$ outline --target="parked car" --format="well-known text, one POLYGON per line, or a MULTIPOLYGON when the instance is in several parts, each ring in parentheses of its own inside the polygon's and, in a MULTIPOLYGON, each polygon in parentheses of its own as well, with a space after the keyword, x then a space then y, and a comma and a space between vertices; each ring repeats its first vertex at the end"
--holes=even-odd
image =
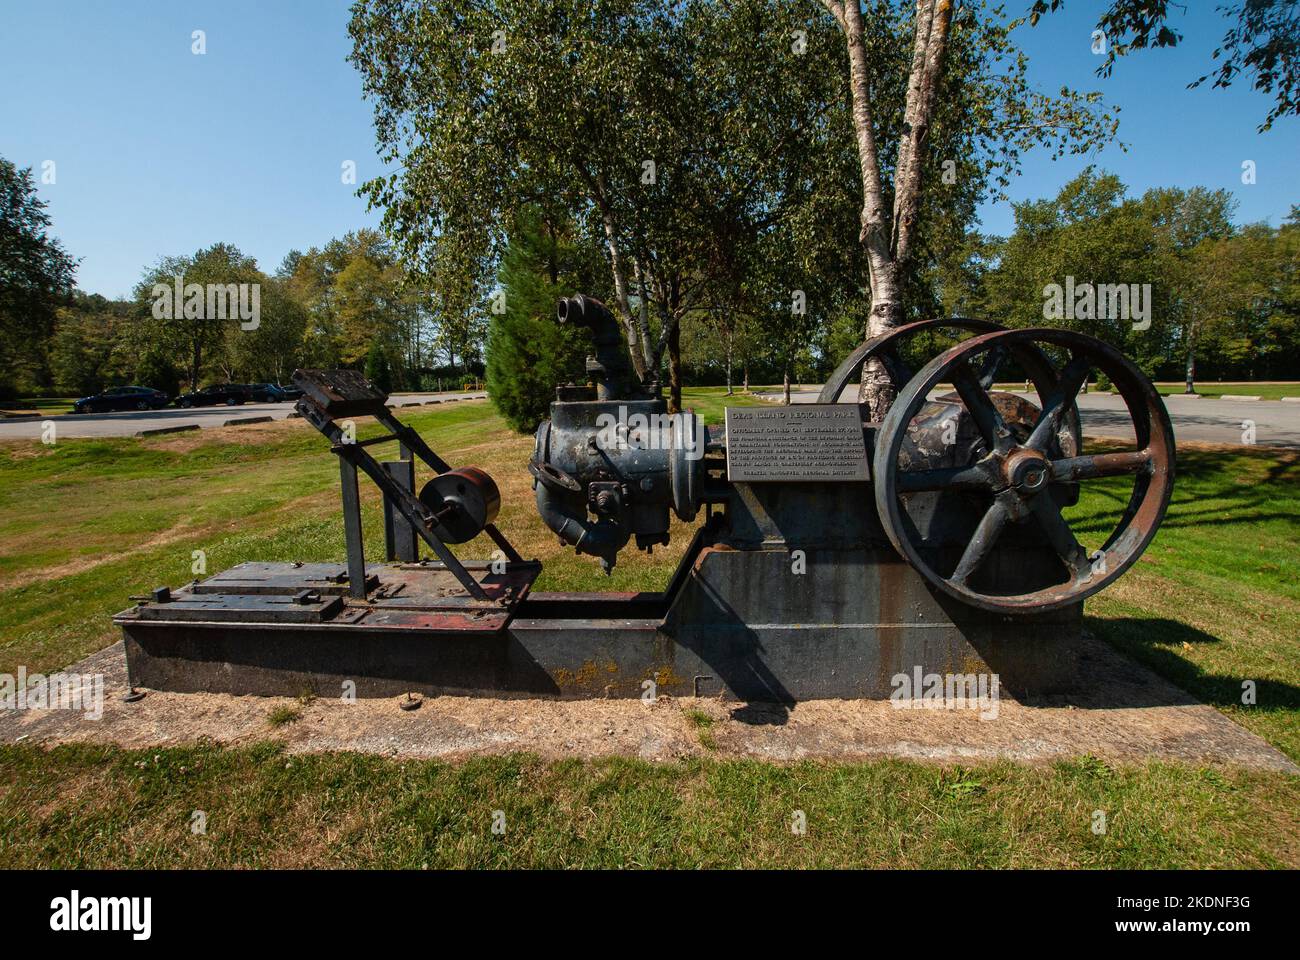
POLYGON ((177 397, 175 402, 177 406, 186 408, 219 405, 225 404, 230 406, 241 405, 249 400, 248 384, 215 384, 177 397))
POLYGON ((256 383, 247 385, 250 398, 256 402, 283 402, 299 399, 302 395, 302 391, 296 387, 291 386, 287 387, 272 383, 256 383))
POLYGON ((75 401, 72 408, 74 413, 97 413, 114 411, 160 409, 169 405, 170 399, 164 392, 141 386, 124 386, 110 389, 98 394, 81 398, 75 401))

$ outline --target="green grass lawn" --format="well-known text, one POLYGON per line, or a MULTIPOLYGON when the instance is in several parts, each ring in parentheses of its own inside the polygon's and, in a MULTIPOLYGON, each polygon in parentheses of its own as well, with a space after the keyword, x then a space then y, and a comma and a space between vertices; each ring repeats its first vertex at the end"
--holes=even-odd
POLYGON ((85 746, 54 749, 0 746, 0 864, 6 867, 427 867, 929 867, 1282 867, 1300 863, 1295 817, 1300 791, 1295 778, 1157 764, 1116 770, 1090 757, 1039 768, 1000 762, 967 769, 893 760, 848 764, 808 762, 780 765, 748 760, 694 760, 656 764, 628 759, 545 761, 521 755, 472 759, 458 764, 394 760, 359 754, 290 755, 265 744, 240 750, 204 746, 135 752, 85 746), (1106 813, 1106 833, 1093 834, 1095 810, 1106 813), (192 833, 195 810, 203 813, 207 832, 192 833), (798 811, 805 817, 806 833, 795 833, 798 811))
MULTIPOLYGON (((1300 397, 1300 382, 1195 382, 1196 393, 1208 398, 1216 398, 1226 394, 1258 396, 1265 400, 1277 400, 1283 397, 1300 397)), ((1185 382, 1158 382, 1157 386, 1161 395, 1182 394, 1185 390, 1185 382)))
MULTIPOLYGON (((235 750, 206 746, 134 752, 95 747, 42 748, 23 744, 0 747, 0 866, 47 865, 483 865, 1300 866, 1300 781, 1292 776, 1166 765, 1112 769, 1090 758, 1044 767, 1004 764, 944 767, 905 761, 779 765, 725 759, 654 765, 634 761, 548 762, 526 757, 488 758, 455 765, 340 754, 288 757, 270 746, 235 750), (1095 809, 1113 811, 1107 835, 1090 832, 1095 809), (190 834, 190 813, 208 812, 208 836, 190 834), (490 833, 493 809, 507 811, 506 836, 490 833), (789 831, 796 808, 809 816, 806 837, 789 831)), ((108 617, 153 586, 190 581, 195 550, 204 552, 208 574, 246 560, 338 560, 344 555, 335 463, 317 433, 293 421, 159 437, 0 443, 0 672, 47 670, 69 664, 117 639, 108 617)), ((1300 550, 1300 459, 1256 451, 1230 454, 1183 450, 1170 517, 1142 563, 1088 606, 1090 629, 1300 760, 1300 583, 1290 570, 1300 550), (1241 705, 1243 679, 1256 681, 1258 705, 1241 705)), ((403 414, 453 464, 478 464, 492 473, 504 493, 499 525, 525 553, 547 564, 537 589, 660 589, 684 548, 689 530, 676 524, 672 546, 649 557, 628 555, 607 580, 590 560, 561 549, 535 516, 525 466, 532 438, 508 434, 488 404, 476 401, 403 414)), ((1088 490, 1073 514, 1088 540, 1118 506, 1117 484, 1088 490)), ((687 403, 715 423, 727 403, 755 402, 713 388, 688 392, 687 403)), ((366 491, 367 549, 377 559, 382 548, 378 495, 366 491)), ((467 557, 482 549, 473 542, 456 549, 467 557)))

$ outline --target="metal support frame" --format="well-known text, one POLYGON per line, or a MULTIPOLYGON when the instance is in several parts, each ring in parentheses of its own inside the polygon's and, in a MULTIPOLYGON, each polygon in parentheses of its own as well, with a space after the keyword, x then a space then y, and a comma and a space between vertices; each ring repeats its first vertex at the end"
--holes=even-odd
POLYGON ((364 600, 367 594, 362 521, 360 507, 357 470, 355 465, 345 458, 340 458, 340 476, 350 595, 355 598, 364 600))
MULTIPOLYGON (((396 512, 387 497, 384 502, 385 556, 388 561, 414 562, 418 560, 418 534, 414 527, 396 512)), ((382 464, 396 483, 409 491, 413 491, 415 478, 414 463, 407 448, 403 445, 400 460, 388 461, 382 464)))
MULTIPOLYGON (((402 449, 411 451, 437 472, 442 474, 452 468, 431 449, 417 432, 397 419, 388 408, 384 407, 381 412, 375 413, 375 419, 401 441, 402 449)), ((485 525, 484 531, 502 551, 509 562, 523 562, 523 558, 504 535, 492 523, 485 525)))
MULTIPOLYGON (((366 582, 357 471, 362 471, 374 481, 383 494, 389 559, 419 559, 413 539, 408 548, 401 540, 403 527, 421 537, 472 598, 483 603, 494 603, 480 584, 436 533, 437 523, 429 509, 414 495, 414 455, 440 474, 452 469, 414 430, 396 418, 386 405, 386 396, 361 380, 357 383, 338 383, 345 376, 356 377, 344 370, 323 375, 316 371, 297 371, 295 381, 305 392, 296 405, 297 412, 328 439, 331 451, 339 457, 351 596, 365 598, 366 582), (371 416, 390 432, 387 436, 359 441, 349 438, 335 416, 371 416), (386 464, 378 462, 366 449, 376 443, 395 439, 400 442, 400 461, 386 464)), ((522 557, 492 523, 483 529, 511 562, 523 562, 522 557)))

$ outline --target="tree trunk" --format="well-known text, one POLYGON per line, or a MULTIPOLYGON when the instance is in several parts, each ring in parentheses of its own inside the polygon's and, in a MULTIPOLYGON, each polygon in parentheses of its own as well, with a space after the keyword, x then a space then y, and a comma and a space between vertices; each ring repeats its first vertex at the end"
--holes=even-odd
MULTIPOLYGON (((874 130, 868 61, 861 8, 856 0, 821 0, 844 32, 849 57, 853 123, 857 144, 863 193, 860 240, 867 254, 871 299, 866 338, 877 336, 901 324, 905 314, 898 282, 911 252, 913 231, 919 210, 923 148, 933 110, 952 11, 951 0, 916 0, 914 51, 904 112, 904 131, 895 165, 893 216, 887 215, 874 130)), ((867 405, 873 421, 883 419, 897 391, 880 361, 873 359, 863 366, 858 400, 867 405)))
MULTIPOLYGON (((866 251, 872 304, 865 334, 869 339, 897 326, 902 314, 890 241, 890 222, 887 216, 875 138, 867 56, 862 15, 858 1, 828 4, 844 31, 850 63, 850 87, 852 99, 852 116, 857 144, 863 194, 859 239, 866 251)), ((858 400, 867 405, 873 420, 881 420, 895 396, 884 366, 874 359, 863 366, 858 400)))
MULTIPOLYGON (((603 175, 592 176, 588 170, 580 166, 579 171, 588 185, 600 214, 609 254, 616 299, 615 310, 623 324, 629 347, 629 352, 635 374, 644 386, 649 384, 645 342, 648 338, 648 332, 631 311, 628 293, 627 272, 618 238, 617 223, 605 193, 605 183, 603 175)), ((639 275, 640 269, 634 260, 634 265, 639 275)))
MULTIPOLYGON (((637 281, 640 301, 638 315, 635 319, 637 330, 637 335, 640 341, 640 351, 645 369, 653 372, 652 379, 657 378, 658 370, 657 364, 652 356, 650 344, 649 303, 647 283, 639 258, 634 258, 633 263, 635 275, 637 281)), ((635 344, 630 344, 633 353, 637 353, 635 344)))
POLYGON ((1185 372, 1185 394, 1194 394, 1195 366, 1195 337, 1196 333, 1195 326, 1191 325, 1188 332, 1188 337, 1185 372))
POLYGON ((726 396, 732 396, 734 392, 732 376, 733 370, 733 334, 729 329, 726 333, 726 354, 725 358, 726 368, 726 396))
POLYGON ((749 376, 749 362, 747 356, 744 361, 743 372, 743 392, 748 395, 750 391, 749 376))
POLYGON ((680 340, 680 323, 673 323, 668 340, 667 349, 669 360, 670 395, 668 408, 670 413, 677 413, 682 411, 682 374, 680 340))
POLYGON ((790 375, 788 365, 783 372, 783 403, 787 406, 791 404, 790 375))

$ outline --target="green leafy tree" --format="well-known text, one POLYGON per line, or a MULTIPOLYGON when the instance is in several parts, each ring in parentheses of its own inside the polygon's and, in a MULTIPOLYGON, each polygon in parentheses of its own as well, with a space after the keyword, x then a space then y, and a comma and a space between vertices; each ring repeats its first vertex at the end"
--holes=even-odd
POLYGON ((1069 183, 1054 198, 1014 204, 1016 231, 990 256, 997 264, 982 280, 984 311, 992 319, 1020 326, 1047 324, 1077 329, 1105 339, 1136 358, 1150 374, 1183 375, 1188 393, 1193 391, 1199 359, 1208 358, 1216 372, 1251 355, 1264 359, 1286 353, 1285 232, 1258 226, 1239 231, 1231 221, 1237 204, 1226 190, 1155 188, 1133 199, 1116 176, 1089 168, 1069 183), (1150 288, 1140 308, 1129 302, 1129 313, 1103 309, 1103 300, 1112 307, 1114 286, 1150 288), (1044 309, 1059 295, 1061 312, 1044 309))
MULTIPOLYGON (((815 333, 769 309, 798 290, 818 292, 814 326, 861 292, 870 250, 859 244, 863 168, 857 145, 863 115, 882 157, 893 153, 919 116, 909 115, 908 65, 914 60, 912 18, 889 4, 872 4, 867 15, 871 29, 845 46, 835 22, 798 0, 740 0, 725 4, 655 0, 450 0, 435 7, 365 0, 353 7, 353 57, 374 107, 381 153, 398 170, 364 185, 362 192, 385 211, 384 228, 442 297, 459 304, 488 291, 508 223, 519 208, 542 198, 565 209, 584 236, 604 249, 609 277, 598 289, 623 322, 636 372, 646 384, 659 382, 661 361, 667 355, 674 402, 680 382, 679 326, 686 314, 706 314, 725 327, 724 309, 770 316, 782 341, 815 333), (775 270, 751 271, 779 256, 794 257, 775 270)), ((1043 97, 1029 90, 1005 21, 962 8, 946 58, 939 44, 933 54, 948 67, 929 78, 924 129, 906 136, 952 162, 953 178, 940 181, 938 163, 925 167, 933 188, 912 194, 900 235, 909 251, 888 273, 895 286, 911 283, 928 246, 968 224, 991 172, 1009 173, 1021 148, 1046 140, 1064 149, 1088 150, 1113 129, 1085 97, 1043 97)), ((884 160, 870 180, 883 198, 892 189, 880 176, 894 167, 884 160)))
POLYGON ((0 156, 0 396, 13 392, 20 384, 29 387, 49 382, 44 347, 54 331, 57 308, 68 300, 77 264, 48 232, 51 221, 45 210, 47 204, 38 198, 30 167, 20 170, 11 162, 0 156))
POLYGON ((56 389, 80 396, 99 392, 112 381, 114 353, 118 344, 120 319, 98 305, 78 304, 60 308, 50 344, 50 361, 56 389))
POLYGON ((557 385, 567 382, 585 382, 584 360, 587 341, 584 331, 559 324, 555 318, 556 299, 584 286, 596 269, 589 250, 574 243, 570 230, 535 206, 521 211, 507 245, 499 274, 501 313, 491 314, 486 350, 486 384, 490 399, 513 429, 523 432, 533 431, 546 416, 557 385))
POLYGON ((230 323, 225 328, 224 362, 230 378, 258 382, 267 381, 285 383, 304 359, 304 345, 308 323, 307 308, 293 296, 285 281, 279 278, 265 278, 261 283, 259 324, 249 330, 236 323, 230 323))
POLYGON ((74 290, 68 303, 58 309, 54 331, 48 345, 49 359, 55 388, 62 392, 84 395, 98 392, 105 388, 137 381, 136 369, 148 343, 142 336, 136 305, 129 301, 111 300, 97 294, 87 294, 74 290))
POLYGON ((391 392, 393 388, 391 368, 386 348, 380 340, 376 339, 372 343, 365 360, 365 377, 373 386, 385 393, 391 392))
POLYGON ((1300 366, 1300 228, 1286 222, 1279 230, 1264 224, 1248 225, 1229 238, 1207 240, 1194 249, 1188 271, 1189 299, 1197 295, 1195 352, 1188 350, 1189 364, 1212 379, 1294 379, 1300 366))
POLYGON ((153 343, 143 354, 132 378, 137 384, 159 390, 174 398, 179 392, 181 373, 166 349, 161 344, 153 343))
MULTIPOLYGON (((389 357, 395 384, 399 389, 417 386, 420 374, 431 364, 436 336, 427 290, 410 279, 390 244, 375 230, 359 230, 328 242, 324 247, 289 254, 278 273, 287 295, 306 309, 301 355, 308 366, 362 365, 374 340, 380 338, 389 357)), ((464 345, 457 339, 454 346, 458 350, 464 345)))
POLYGON ((187 380, 192 390, 200 386, 205 370, 226 368, 229 373, 227 347, 228 326, 239 327, 240 321, 228 304, 225 318, 208 306, 206 294, 201 305, 184 291, 192 284, 205 289, 208 285, 255 284, 259 286, 267 279, 257 268, 255 261, 230 244, 217 243, 192 255, 164 257, 146 273, 134 291, 143 315, 153 319, 154 335, 162 339, 173 353, 184 358, 187 380), (182 297, 175 297, 175 284, 182 283, 182 297))

